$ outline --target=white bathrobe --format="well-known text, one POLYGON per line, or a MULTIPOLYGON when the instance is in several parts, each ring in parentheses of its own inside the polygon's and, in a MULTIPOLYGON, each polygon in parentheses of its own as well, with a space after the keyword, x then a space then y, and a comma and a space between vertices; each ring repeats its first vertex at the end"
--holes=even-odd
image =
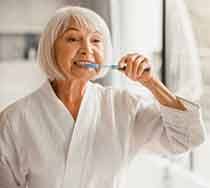
POLYGON ((88 82, 87 86, 76 121, 55 94, 49 82, 47 80, 39 89, 6 108, 0 115, 0 188, 112 188, 117 188, 119 184, 121 171, 136 155, 144 149, 153 152, 163 154, 179 154, 188 151, 194 147, 200 145, 205 139, 205 133, 200 114, 199 106, 182 99, 188 111, 181 111, 160 105, 156 99, 145 89, 138 94, 133 94, 127 90, 108 87, 106 88, 94 83, 88 82))

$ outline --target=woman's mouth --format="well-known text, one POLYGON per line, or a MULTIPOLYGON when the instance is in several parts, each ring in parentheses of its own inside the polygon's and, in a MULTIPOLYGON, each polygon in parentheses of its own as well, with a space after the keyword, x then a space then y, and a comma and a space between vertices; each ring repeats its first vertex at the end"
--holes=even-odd
POLYGON ((78 66, 82 68, 91 68, 88 66, 87 65, 95 64, 95 62, 88 60, 81 60, 77 61, 74 61, 73 63, 78 66))

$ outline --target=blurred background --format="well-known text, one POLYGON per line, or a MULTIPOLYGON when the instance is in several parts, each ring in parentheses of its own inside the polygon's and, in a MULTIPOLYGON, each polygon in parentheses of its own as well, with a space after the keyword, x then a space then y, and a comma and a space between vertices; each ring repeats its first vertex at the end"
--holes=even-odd
MULTIPOLYGON (((210 187, 210 144, 209 146, 210 121, 210 37, 207 36, 210 31, 209 23, 210 19, 210 1, 206 0, 201 1, 193 0, 84 0, 23 0, 19 1, 15 0, 0 0, 0 15, 1 19, 0 23, 0 111, 13 102, 37 89, 42 84, 44 77, 37 66, 36 57, 37 49, 40 35, 51 16, 53 15, 56 9, 68 5, 75 5, 87 7, 95 11, 105 19, 110 29, 112 37, 114 56, 113 63, 117 63, 121 56, 127 53, 134 52, 145 54, 149 57, 154 66, 156 73, 171 90, 178 95, 200 104, 202 108, 204 122, 208 133, 208 140, 198 148, 189 153, 177 158, 169 158, 158 156, 154 156, 143 153, 133 161, 122 184, 122 187, 143 188, 178 188, 182 187, 189 188, 205 188, 210 187)), ((98 82, 104 85, 113 85, 117 87, 126 87, 130 89, 136 89, 130 87, 129 81, 117 72, 113 71, 98 82)))

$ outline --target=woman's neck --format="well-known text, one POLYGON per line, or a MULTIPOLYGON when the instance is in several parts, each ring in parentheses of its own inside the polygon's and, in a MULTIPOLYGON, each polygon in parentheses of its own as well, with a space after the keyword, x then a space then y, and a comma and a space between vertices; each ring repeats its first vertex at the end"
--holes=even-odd
POLYGON ((72 102, 76 99, 81 98, 84 94, 87 82, 88 81, 78 80, 56 80, 52 82, 53 88, 56 94, 60 99, 64 99, 70 101, 68 102, 72 102))
POLYGON ((52 86, 55 92, 58 97, 64 104, 71 113, 73 115, 74 119, 76 119, 83 96, 85 92, 87 81, 79 80, 56 80, 52 82, 52 86))

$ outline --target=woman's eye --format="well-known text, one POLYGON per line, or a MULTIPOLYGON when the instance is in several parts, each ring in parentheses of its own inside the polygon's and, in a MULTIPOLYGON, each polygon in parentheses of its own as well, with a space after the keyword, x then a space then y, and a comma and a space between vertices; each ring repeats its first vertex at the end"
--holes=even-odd
POLYGON ((72 37, 70 37, 65 40, 68 42, 75 42, 79 40, 79 39, 72 37))
POLYGON ((93 42, 96 43, 100 43, 102 41, 99 39, 93 39, 93 42))

